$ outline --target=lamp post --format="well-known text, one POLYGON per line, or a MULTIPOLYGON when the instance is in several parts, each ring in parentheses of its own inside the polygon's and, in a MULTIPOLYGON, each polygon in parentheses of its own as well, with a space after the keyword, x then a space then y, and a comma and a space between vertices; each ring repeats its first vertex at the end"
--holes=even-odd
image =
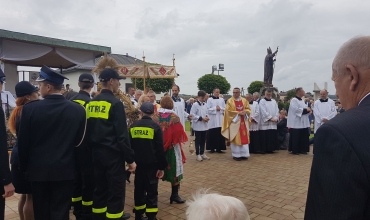
POLYGON ((217 65, 213 65, 212 68, 212 73, 213 75, 215 71, 218 71, 218 75, 219 75, 219 71, 224 71, 224 64, 219 64, 219 66, 217 70, 217 65))

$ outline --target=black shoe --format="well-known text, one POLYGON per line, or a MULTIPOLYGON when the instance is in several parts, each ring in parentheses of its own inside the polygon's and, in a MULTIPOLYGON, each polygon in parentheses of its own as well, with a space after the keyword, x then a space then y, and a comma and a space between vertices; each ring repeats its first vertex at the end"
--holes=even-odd
POLYGON ((232 158, 236 161, 241 161, 242 159, 238 157, 234 157, 232 158))
POLYGON ((131 215, 130 217, 130 214, 126 213, 124 213, 122 217, 121 216, 120 220, 125 220, 130 219, 131 215))
POLYGON ((299 152, 302 154, 307 155, 307 152, 299 152))
POLYGON ((172 191, 170 199, 170 204, 172 204, 174 202, 178 204, 181 204, 186 202, 186 200, 181 199, 181 198, 178 194, 179 189, 180 185, 175 185, 177 186, 172 186, 172 191))
POLYGON ((221 151, 215 151, 218 153, 226 153, 224 152, 220 150, 221 151))
POLYGON ((239 159, 244 160, 248 160, 248 158, 246 157, 242 157, 239 159))
POLYGON ((299 155, 299 153, 292 152, 293 155, 299 155))
POLYGON ((215 153, 215 151, 213 150, 211 150, 210 153, 215 153))
POLYGON ((170 204, 172 204, 174 202, 178 204, 182 204, 186 202, 186 200, 181 199, 181 196, 180 198, 177 194, 177 196, 171 196, 170 199, 170 204))

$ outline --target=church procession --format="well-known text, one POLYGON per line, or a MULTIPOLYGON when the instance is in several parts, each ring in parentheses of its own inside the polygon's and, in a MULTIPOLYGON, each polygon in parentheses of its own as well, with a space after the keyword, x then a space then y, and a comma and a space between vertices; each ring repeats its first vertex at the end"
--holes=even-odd
MULTIPOLYGON (((179 219, 198 220, 303 219, 310 220, 333 219, 370 219, 370 150, 367 146, 370 119, 364 116, 370 109, 369 87, 370 40, 369 36, 352 38, 341 46, 332 64, 332 78, 337 93, 331 97, 327 89, 315 89, 315 97, 310 97, 299 81, 284 99, 273 81, 277 62, 279 47, 274 51, 269 47, 263 61, 263 79, 257 88, 244 93, 245 81, 231 86, 224 77, 213 72, 198 79, 198 89, 186 96, 182 91, 184 77, 178 73, 173 53, 171 66, 147 62, 143 52, 142 60, 130 56, 111 54, 111 48, 38 36, 38 40, 22 40, 26 34, 0 30, 0 53, 1 57, 0 80, 1 101, 0 118, 0 178, 3 183, 0 202, 0 219, 14 219, 6 216, 10 199, 19 198, 15 220, 95 220, 118 219, 152 220, 179 219), (230 185, 237 193, 228 190, 225 194, 215 192, 220 183, 199 187, 203 180, 225 172, 211 167, 225 164, 227 170, 247 170, 257 166, 262 174, 266 169, 262 160, 275 160, 284 163, 283 159, 291 162, 309 161, 307 184, 298 183, 299 190, 304 192, 304 198, 294 199, 294 193, 271 192, 271 198, 278 195, 285 199, 271 201, 258 208, 261 203, 254 196, 239 198, 238 194, 248 194, 250 189, 242 184, 251 182, 252 176, 246 176, 246 182, 229 183, 226 173, 221 185, 230 185), (170 212, 181 208, 185 216, 163 216, 160 212, 170 212), (279 215, 303 200, 303 206, 286 215, 279 215), (18 66, 33 67, 33 71, 17 71, 18 66), (194 183, 189 199, 187 178, 194 183), (291 197, 291 204, 277 204, 291 197), (248 198, 256 199, 251 202, 253 208, 249 208, 248 198), (281 210, 274 213, 274 204, 281 210)), ((270 176, 280 176, 277 172, 268 174, 264 187, 269 188, 270 176)), ((285 190, 294 185, 294 181, 284 180, 285 190)), ((290 172, 299 171, 300 165, 292 166, 290 172)), ((224 71, 224 65, 220 63, 219 70, 224 71)))

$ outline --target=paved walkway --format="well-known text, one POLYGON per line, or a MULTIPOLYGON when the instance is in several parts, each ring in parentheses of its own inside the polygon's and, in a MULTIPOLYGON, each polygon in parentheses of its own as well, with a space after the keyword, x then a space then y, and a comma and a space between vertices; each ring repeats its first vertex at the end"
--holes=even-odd
MULTIPOLYGON (((191 195, 198 189, 205 188, 211 188, 212 191, 227 195, 236 197, 243 201, 248 209, 251 219, 256 220, 280 220, 303 219, 304 213, 307 189, 312 158, 312 154, 306 155, 292 155, 287 153, 287 151, 279 151, 273 154, 260 155, 252 154, 248 161, 242 161, 238 162, 232 159, 229 147, 225 154, 206 154, 212 159, 208 161, 197 162, 194 156, 189 154, 188 147, 186 143, 184 150, 187 157, 187 161, 185 165, 185 170, 184 179, 181 185, 180 196, 186 199, 191 199, 191 195)), ((177 220, 186 219, 185 213, 187 208, 186 204, 169 204, 169 200, 171 188, 169 183, 160 181, 159 190, 159 209, 158 218, 161 220, 177 220)), ((14 219, 19 219, 17 212, 17 204, 19 196, 15 195, 7 200, 6 205, 6 220, 14 219)), ((132 184, 127 184, 125 212, 131 213, 134 205, 133 186, 133 180, 132 184)), ((70 219, 75 219, 72 215, 70 219)))

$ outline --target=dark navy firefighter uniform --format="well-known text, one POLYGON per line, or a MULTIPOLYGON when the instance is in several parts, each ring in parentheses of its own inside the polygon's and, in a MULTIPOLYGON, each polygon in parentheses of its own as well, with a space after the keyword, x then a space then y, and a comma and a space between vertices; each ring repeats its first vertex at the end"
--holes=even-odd
MULTIPOLYGON (((137 121, 131 125, 130 132, 130 141, 135 154, 135 161, 137 165, 134 184, 135 184, 134 194, 135 206, 135 219, 141 220, 141 216, 145 213, 149 220, 154 220, 158 211, 157 201, 158 203, 158 179, 156 176, 158 170, 163 170, 167 167, 167 163, 164 151, 163 142, 163 134, 159 125, 152 121, 151 117, 144 115, 141 120, 137 121)), ((152 103, 143 103, 140 110, 148 114, 154 114, 154 108, 152 103)))
MULTIPOLYGON (((79 105, 66 100, 61 94, 51 94, 44 97, 44 100, 27 103, 23 106, 18 137, 17 136, 19 155, 19 167, 21 171, 25 172, 29 181, 31 181, 32 188, 34 215, 36 220, 52 219, 53 220, 69 220, 69 214, 70 202, 73 190, 73 184, 75 177, 75 159, 74 148, 80 145, 85 133, 86 113, 85 109, 79 105)), ((56 84, 61 85, 65 77, 54 71, 44 66, 41 70, 40 76, 36 81, 49 81, 56 84)))
MULTIPOLYGON (((88 142, 87 138, 85 138, 79 147, 75 149, 76 163, 76 176, 72 200, 72 205, 75 207, 73 212, 77 220, 83 218, 87 219, 92 215, 93 194, 95 187, 94 176, 94 172, 92 158, 92 149, 88 142)), ((90 94, 85 91, 80 90, 78 94, 72 97, 70 100, 79 104, 86 108, 91 99, 90 94)), ((83 73, 80 78, 79 82, 85 82, 81 77, 85 77, 83 73)), ((93 83, 93 79, 91 74, 86 74, 91 77, 91 83, 93 83)))
MULTIPOLYGON (((102 89, 101 93, 89 102, 87 108, 89 141, 91 144, 93 152, 93 156, 94 172, 96 188, 94 192, 93 201, 93 219, 125 219, 129 218, 129 214, 124 214, 125 186, 126 177, 125 168, 125 161, 129 164, 134 163, 134 155, 130 145, 125 112, 123 103, 118 99, 114 95, 111 90, 102 89)), ((120 79, 117 72, 112 69, 105 69, 99 74, 100 81, 104 80, 108 80, 112 78, 120 79)))

